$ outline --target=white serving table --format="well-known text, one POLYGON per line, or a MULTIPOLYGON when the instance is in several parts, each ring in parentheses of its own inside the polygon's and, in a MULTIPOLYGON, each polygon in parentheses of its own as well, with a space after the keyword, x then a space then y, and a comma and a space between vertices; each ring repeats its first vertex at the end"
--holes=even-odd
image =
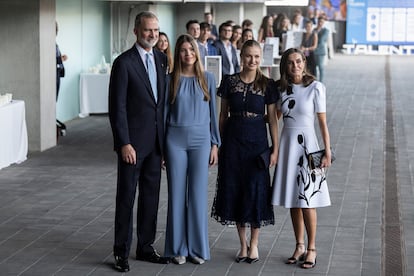
POLYGON ((13 100, 12 102, 0 107, 0 169, 4 168, 14 163, 21 163, 27 159, 28 147, 28 140, 25 116, 25 105, 24 101, 18 100, 13 100))
POLYGON ((108 113, 108 94, 110 74, 103 74, 85 73, 81 73, 80 76, 80 112, 79 117, 85 117, 92 113, 108 113))

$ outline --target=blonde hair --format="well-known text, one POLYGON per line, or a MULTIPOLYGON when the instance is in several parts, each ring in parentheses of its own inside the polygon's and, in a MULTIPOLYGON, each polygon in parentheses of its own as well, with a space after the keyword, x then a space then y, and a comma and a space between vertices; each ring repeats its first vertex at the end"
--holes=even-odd
MULTIPOLYGON (((256 72, 256 76, 254 81, 253 84, 253 88, 256 90, 260 90, 264 92, 262 93, 266 93, 266 89, 268 84, 269 79, 264 75, 260 69, 259 67, 256 72)), ((261 49, 260 43, 255 40, 248 40, 243 43, 240 54, 242 58, 245 53, 247 48, 254 47, 261 49)))
POLYGON ((176 43, 174 54, 174 63, 173 69, 171 75, 171 79, 169 89, 169 100, 170 104, 174 103, 176 98, 180 81, 180 77, 182 72, 182 64, 180 56, 180 52, 182 45, 186 42, 190 43, 194 50, 196 56, 196 60, 194 64, 194 70, 195 76, 203 92, 205 101, 209 101, 210 99, 207 82, 202 64, 201 64, 199 51, 195 40, 191 35, 184 34, 179 36, 176 43))

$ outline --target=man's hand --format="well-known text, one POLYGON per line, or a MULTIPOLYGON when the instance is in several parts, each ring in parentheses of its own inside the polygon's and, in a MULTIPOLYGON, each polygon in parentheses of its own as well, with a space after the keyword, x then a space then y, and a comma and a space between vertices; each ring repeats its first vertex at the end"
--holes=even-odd
POLYGON ((133 148, 131 144, 127 144, 127 145, 122 146, 121 150, 122 160, 127 163, 135 165, 136 163, 136 152, 134 148, 133 148))

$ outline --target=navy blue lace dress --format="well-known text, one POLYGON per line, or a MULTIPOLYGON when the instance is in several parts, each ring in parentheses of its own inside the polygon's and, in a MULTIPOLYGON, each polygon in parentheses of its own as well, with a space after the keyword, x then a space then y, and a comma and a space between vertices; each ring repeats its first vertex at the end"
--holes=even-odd
POLYGON ((250 226, 256 228, 274 223, 273 207, 271 203, 271 190, 269 169, 259 167, 258 162, 258 156, 269 147, 266 123, 264 117, 266 105, 275 104, 279 98, 274 81, 269 79, 266 91, 254 89, 253 83, 244 83, 240 78, 239 74, 235 74, 224 79, 216 95, 226 100, 229 106, 230 115, 225 124, 222 136, 222 143, 219 152, 218 174, 216 192, 212 208, 212 217, 222 224, 239 224, 243 226, 250 226))

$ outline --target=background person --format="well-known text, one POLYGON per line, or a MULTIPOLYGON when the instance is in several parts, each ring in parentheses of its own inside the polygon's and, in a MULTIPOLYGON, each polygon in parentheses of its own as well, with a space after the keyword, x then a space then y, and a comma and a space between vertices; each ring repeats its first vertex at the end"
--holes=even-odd
POLYGON ((211 28, 210 24, 206 22, 202 22, 201 24, 200 22, 200 36, 197 42, 201 61, 204 67, 205 64, 205 56, 213 56, 217 55, 217 51, 213 43, 209 39, 211 32, 211 28))
POLYGON ((136 15, 134 32, 137 38, 135 45, 115 59, 111 72, 109 88, 109 117, 114 139, 114 148, 118 157, 118 170, 115 215, 115 238, 113 252, 115 259, 115 269, 121 272, 129 271, 128 258, 132 241, 134 201, 138 182, 137 223, 137 238, 136 259, 157 263, 167 263, 168 261, 160 256, 153 247, 156 231, 161 172, 161 164, 164 138, 163 119, 165 80, 167 65, 167 57, 154 47, 158 40, 159 34, 158 18, 151 12, 145 11, 136 15))
POLYGON ((314 50, 316 49, 318 42, 318 38, 317 34, 313 30, 313 24, 309 19, 305 24, 305 31, 302 36, 301 46, 300 50, 304 53, 306 57, 306 61, 307 71, 313 75, 316 76, 316 63, 315 59, 314 50))
POLYGON ((243 30, 248 29, 250 29, 252 31, 253 35, 253 37, 257 37, 257 30, 254 29, 254 27, 253 23, 250 19, 247 19, 243 20, 242 24, 242 28, 243 30))
POLYGON ((310 0, 307 9, 307 18, 313 22, 313 24, 317 24, 317 21, 321 11, 321 8, 318 2, 320 2, 321 1, 311 0, 310 0))
POLYGON ((278 22, 277 28, 275 32, 275 37, 278 37, 279 39, 279 54, 281 55, 283 50, 285 46, 285 39, 284 35, 289 31, 290 23, 289 17, 288 17, 284 15, 281 15, 277 17, 279 24, 278 22))
POLYGON ((242 21, 242 27, 243 31, 245 29, 249 29, 253 30, 253 23, 250 19, 246 19, 242 21))
POLYGON ((315 31, 317 34, 318 39, 317 40, 317 46, 315 50, 314 49, 315 60, 316 66, 318 70, 319 81, 323 83, 324 77, 324 71, 327 60, 328 51, 327 44, 329 34, 329 30, 325 27, 324 26, 325 22, 325 18, 324 16, 320 16, 319 18, 318 16, 317 28, 316 26, 315 31))
POLYGON ((291 30, 294 31, 303 31, 304 27, 305 29, 305 24, 308 19, 305 18, 302 14, 302 10, 298 8, 299 9, 295 9, 293 15, 291 25, 291 30))
POLYGON ((316 208, 330 205, 331 203, 325 174, 323 170, 331 165, 330 139, 326 119, 326 92, 325 87, 322 83, 315 81, 315 77, 306 72, 306 58, 300 50, 294 48, 290 48, 282 54, 280 65, 281 78, 277 84, 281 94, 280 104, 280 111, 283 115, 283 128, 281 133, 278 160, 273 181, 273 193, 272 204, 289 208, 296 241, 296 247, 294 253, 285 263, 290 264, 295 264, 300 260, 305 260, 301 267, 306 269, 313 268, 316 264, 316 239, 317 219, 316 208), (322 160, 321 168, 315 170, 309 169, 308 154, 319 150, 319 145, 314 125, 315 117, 317 117, 326 153, 322 160), (307 236, 307 250, 305 250, 305 229, 307 236))
POLYGON ((237 50, 232 44, 230 40, 232 35, 232 26, 230 22, 225 22, 220 25, 219 30, 220 35, 220 39, 215 41, 215 46, 217 50, 217 54, 222 56, 222 76, 228 75, 232 75, 232 74, 240 72, 240 66, 237 55, 237 50))
POLYGON ((250 40, 254 40, 254 38, 253 31, 250 29, 244 29, 242 33, 242 37, 241 40, 242 44, 247 41, 250 40))
POLYGON ((221 96, 221 108, 219 120, 220 133, 223 141, 220 151, 216 193, 213 204, 211 216, 223 224, 236 224, 240 241, 240 250, 235 262, 244 262, 253 263, 259 261, 259 253, 258 248, 260 227, 274 223, 274 217, 273 208, 270 202, 271 189, 270 182, 269 167, 259 166, 257 160, 260 154, 269 148, 266 122, 264 118, 266 109, 269 116, 269 128, 273 146, 273 150, 270 155, 270 168, 276 164, 278 143, 277 133, 278 129, 276 109, 276 103, 278 99, 278 94, 274 86, 274 82, 263 75, 259 68, 262 56, 260 44, 252 39, 244 43, 241 52, 241 59, 244 67, 240 73, 225 77, 218 91, 218 95, 221 96), (247 242, 246 227, 250 227, 251 234, 249 243, 247 242))
POLYGON ((233 27, 232 36, 230 40, 235 48, 238 50, 242 49, 241 48, 241 43, 242 31, 242 27, 239 25, 234 25, 233 27))
POLYGON ((199 38, 200 34, 200 25, 198 20, 192 19, 194 20, 189 20, 186 24, 186 26, 187 34, 191 35, 193 38, 197 40, 199 38))
POLYGON ((213 14, 211 12, 208 12, 204 13, 204 21, 210 24, 211 30, 210 36, 209 38, 210 42, 214 42, 219 36, 218 34, 217 27, 214 23, 213 20, 213 14))
POLYGON ((203 70, 196 42, 190 35, 181 35, 177 40, 175 48, 174 61, 175 66, 170 79, 167 79, 167 87, 165 111, 166 121, 166 163, 168 183, 168 207, 165 249, 165 255, 172 258, 173 262, 177 264, 185 264, 187 256, 194 264, 201 264, 210 259, 207 210, 208 202, 208 167, 218 162, 218 148, 220 140, 216 111, 216 85, 214 75, 203 70))
POLYGON ((303 17, 298 13, 294 13, 294 16, 293 14, 290 27, 290 31, 297 32, 302 32, 304 27, 302 21, 303 17))
POLYGON ((273 37, 275 36, 273 30, 273 17, 269 15, 267 15, 263 17, 261 25, 258 32, 258 36, 257 41, 261 43, 264 43, 266 39, 266 37, 273 37))
MULTIPOLYGON (((64 62, 68 59, 67 55, 61 53, 61 52, 57 43, 56 44, 56 67, 57 71, 56 78, 56 101, 58 98, 60 86, 60 78, 64 77, 65 75, 65 70, 63 62, 64 62)), ((58 24, 56 21, 56 37, 58 34, 58 24)))
MULTIPOLYGON (((57 102, 60 88, 61 77, 62 79, 65 75, 65 70, 63 62, 64 62, 68 59, 67 55, 61 53, 61 52, 57 43, 56 44, 56 100, 57 102)), ((57 129, 57 138, 59 135, 64 136, 66 135, 66 125, 62 122, 60 120, 56 119, 57 129)), ((56 21, 55 25, 56 27, 56 37, 58 34, 58 24, 56 21)))
POLYGON ((173 61, 171 48, 169 39, 166 33, 162 32, 159 32, 159 38, 157 43, 156 46, 157 49, 162 52, 167 56, 168 62, 168 73, 170 73, 172 71, 173 67, 173 61))

